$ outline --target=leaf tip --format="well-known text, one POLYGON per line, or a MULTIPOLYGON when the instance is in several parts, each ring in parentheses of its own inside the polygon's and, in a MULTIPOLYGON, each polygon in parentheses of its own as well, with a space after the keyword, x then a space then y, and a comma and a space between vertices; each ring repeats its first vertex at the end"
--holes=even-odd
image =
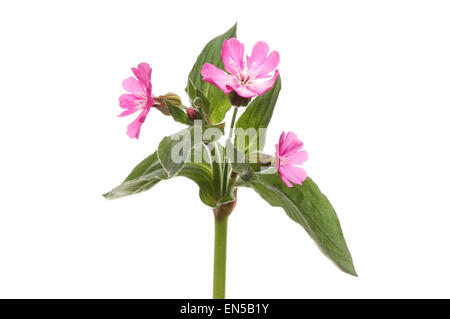
POLYGON ((355 277, 359 277, 359 276, 354 268, 353 266, 350 272, 347 273, 355 277))
POLYGON ((337 265, 342 271, 350 275, 355 277, 359 277, 354 267, 353 262, 351 262, 351 263, 345 266, 341 265, 337 265))
POLYGON ((232 27, 227 31, 227 33, 231 33, 231 37, 236 37, 237 25, 237 20, 232 27))

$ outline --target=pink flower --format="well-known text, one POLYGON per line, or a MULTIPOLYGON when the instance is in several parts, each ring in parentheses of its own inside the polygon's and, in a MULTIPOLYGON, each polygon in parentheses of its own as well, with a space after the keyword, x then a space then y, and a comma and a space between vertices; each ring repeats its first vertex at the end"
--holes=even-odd
POLYGON ((246 98, 250 98, 264 93, 272 89, 278 77, 279 73, 276 69, 279 63, 280 58, 277 51, 272 51, 268 57, 269 47, 265 42, 260 41, 255 44, 252 51, 251 57, 247 56, 244 61, 244 45, 234 38, 224 41, 222 49, 222 58, 226 72, 209 63, 205 63, 201 72, 204 81, 208 82, 218 87, 226 94, 230 93, 233 89, 239 96, 246 98), (269 75, 275 70, 274 75, 269 75))
POLYGON ((295 165, 301 165, 308 159, 308 155, 306 151, 302 150, 303 146, 303 142, 298 139, 295 133, 289 131, 286 136, 284 131, 280 137, 278 145, 276 143, 275 165, 283 182, 289 187, 293 187, 291 183, 302 185, 302 183, 307 177, 307 172, 302 168, 295 165))
POLYGON ((150 108, 155 102, 152 96, 151 74, 152 70, 148 63, 140 63, 137 68, 131 68, 136 78, 132 77, 125 79, 122 83, 123 88, 131 94, 122 94, 119 99, 120 105, 124 110, 119 116, 123 117, 134 113, 140 110, 143 110, 136 119, 128 125, 127 134, 130 138, 134 138, 138 139, 142 123, 145 121, 146 117, 149 112, 150 108))

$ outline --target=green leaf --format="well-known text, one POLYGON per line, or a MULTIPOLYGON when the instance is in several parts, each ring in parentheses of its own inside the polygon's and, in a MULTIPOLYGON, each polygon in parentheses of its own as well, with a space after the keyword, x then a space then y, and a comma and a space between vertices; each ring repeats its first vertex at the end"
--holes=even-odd
POLYGON ((208 152, 207 148, 204 144, 196 145, 191 153, 191 161, 184 166, 181 170, 178 176, 183 176, 188 178, 194 181, 198 185, 199 189, 199 195, 203 203, 211 207, 216 207, 217 203, 214 186, 213 175, 211 164, 204 160, 203 155, 208 152), (203 159, 202 162, 196 162, 194 161, 199 158, 203 159))
POLYGON ((108 199, 114 199, 138 193, 149 189, 155 185, 161 180, 167 178, 167 174, 166 174, 158 160, 156 151, 154 152, 135 167, 125 180, 118 186, 109 192, 102 195, 108 199))
POLYGON ((221 198, 223 193, 223 151, 221 145, 218 143, 210 143, 208 146, 210 153, 211 162, 213 174, 213 179, 215 191, 215 198, 221 198))
POLYGON ((262 151, 265 143, 265 130, 261 131, 262 135, 260 136, 259 128, 266 129, 269 125, 278 96, 281 89, 281 79, 279 76, 273 88, 269 91, 254 99, 248 107, 246 107, 245 111, 239 118, 236 124, 235 132, 237 137, 235 141, 236 146, 242 151, 250 152, 262 151), (255 129, 255 134, 251 134, 245 141, 240 141, 238 137, 241 130, 251 133, 249 129, 255 129))
POLYGON ((198 57, 189 75, 186 90, 192 103, 197 95, 196 90, 201 90, 209 101, 211 107, 208 114, 209 121, 210 124, 214 124, 222 122, 227 111, 231 108, 231 104, 226 95, 218 88, 202 80, 201 69, 205 63, 209 63, 223 69, 224 67, 221 57, 221 53, 224 40, 236 37, 236 33, 237 23, 233 27, 223 34, 215 38, 208 42, 198 57))
POLYGON ((324 254, 330 258, 343 271, 352 275, 357 276, 354 267, 351 255, 346 244, 340 225, 339 221, 334 209, 325 195, 323 195, 316 184, 309 178, 306 179, 302 186, 296 185, 291 188, 287 187, 282 181, 278 174, 257 174, 257 179, 243 184, 252 188, 265 200, 273 206, 282 207, 290 218, 304 227, 307 232, 318 245, 324 254))
POLYGON ((228 160, 225 160, 225 161, 222 167, 223 174, 224 174, 222 190, 222 195, 217 204, 220 205, 226 204, 235 201, 235 196, 234 191, 236 187, 235 187, 234 183, 230 183, 231 175, 232 170, 231 172, 230 164, 228 160))
POLYGON ((196 95, 196 106, 200 109, 200 113, 205 124, 209 124, 210 122, 210 103, 208 99, 200 89, 195 89, 196 95))
POLYGON ((196 89, 192 80, 189 75, 188 79, 188 83, 186 88, 185 89, 185 90, 187 93, 188 94, 191 105, 194 106, 194 102, 196 95, 196 89))
POLYGON ((235 199, 233 192, 234 188, 230 190, 228 183, 229 177, 231 173, 229 162, 225 158, 224 148, 219 142, 213 142, 203 146, 205 146, 204 153, 202 153, 206 156, 205 161, 211 165, 212 173, 212 192, 216 202, 216 206, 223 204, 234 201, 235 199))
POLYGON ((213 142, 221 137, 223 133, 223 126, 218 125, 205 127, 209 133, 214 133, 213 135, 205 136, 204 132, 200 126, 194 125, 180 131, 170 136, 165 136, 158 146, 158 158, 163 168, 166 172, 169 178, 177 175, 186 163, 186 162, 189 157, 191 149, 195 146, 204 142, 213 142), (213 129, 217 129, 214 132, 213 129))
POLYGON ((171 115, 174 119, 176 121, 183 124, 190 125, 191 123, 188 116, 185 112, 185 111, 171 103, 170 101, 166 100, 164 101, 168 108, 171 115))
MULTIPOLYGON (((123 183, 116 187, 108 193, 102 195, 108 199, 114 199, 139 193, 148 190, 162 180, 168 179, 167 174, 158 160, 157 156, 157 152, 155 152, 137 165, 123 183)), ((177 176, 184 176, 194 181, 199 187, 199 195, 202 201, 207 205, 211 207, 216 207, 217 200, 215 198, 211 165, 205 162, 195 163, 192 161, 184 166, 177 176)), ((203 153, 204 145, 198 145, 190 155, 194 157, 196 152, 203 153)))
POLYGON ((231 104, 228 98, 219 88, 213 87, 213 91, 216 91, 215 96, 210 91, 208 95, 208 99, 210 100, 211 108, 209 120, 210 120, 209 124, 216 124, 221 122, 224 120, 226 113, 231 109, 231 104))

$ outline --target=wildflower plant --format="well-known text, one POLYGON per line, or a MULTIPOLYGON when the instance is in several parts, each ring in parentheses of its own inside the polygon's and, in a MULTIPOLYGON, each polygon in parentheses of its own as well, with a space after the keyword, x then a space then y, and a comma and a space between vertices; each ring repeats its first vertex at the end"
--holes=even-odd
POLYGON ((157 150, 137 165, 122 183, 104 195, 108 200, 139 193, 151 189, 159 182, 178 176, 187 177, 198 185, 200 201, 212 208, 215 222, 215 241, 213 287, 213 298, 225 298, 227 221, 236 204, 237 194, 239 187, 251 188, 272 206, 281 207, 292 220, 302 226, 323 252, 344 272, 356 276, 352 259, 344 238, 337 215, 327 198, 308 175, 302 166, 309 157, 303 146, 303 142, 292 132, 282 133, 272 155, 264 153, 265 136, 281 89, 281 78, 277 68, 280 58, 277 51, 270 52, 269 46, 261 41, 256 43, 249 56, 244 57, 245 46, 236 39, 236 25, 225 33, 209 41, 198 57, 188 77, 186 89, 190 106, 183 105, 180 97, 173 93, 157 96, 152 93, 151 74, 152 70, 146 62, 132 69, 134 76, 124 80, 122 84, 127 93, 119 97, 120 106, 125 110, 119 116, 126 116, 138 112, 138 116, 128 127, 127 136, 138 139, 141 127, 153 107, 185 127, 178 132, 162 138, 157 150), (224 123, 225 114, 233 108, 231 124, 224 123), (240 109, 243 113, 237 118, 240 109))

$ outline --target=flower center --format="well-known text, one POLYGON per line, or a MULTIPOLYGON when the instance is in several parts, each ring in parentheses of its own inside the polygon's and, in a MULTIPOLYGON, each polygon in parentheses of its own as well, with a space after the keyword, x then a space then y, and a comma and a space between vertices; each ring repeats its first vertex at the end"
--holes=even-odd
POLYGON ((251 81, 250 76, 248 70, 247 61, 244 60, 243 65, 243 70, 236 69, 238 70, 238 77, 236 77, 237 80, 240 85, 242 85, 249 84, 251 81))
POLYGON ((239 84, 244 85, 248 83, 249 81, 249 76, 246 71, 245 73, 244 71, 244 74, 239 74, 239 76, 238 80, 239 84))
POLYGON ((279 157, 279 166, 283 166, 287 163, 287 159, 283 156, 280 156, 282 157, 279 157))
POLYGON ((139 100, 137 100, 137 102, 135 106, 135 109, 140 110, 146 107, 147 101, 147 96, 143 94, 138 94, 139 100))

